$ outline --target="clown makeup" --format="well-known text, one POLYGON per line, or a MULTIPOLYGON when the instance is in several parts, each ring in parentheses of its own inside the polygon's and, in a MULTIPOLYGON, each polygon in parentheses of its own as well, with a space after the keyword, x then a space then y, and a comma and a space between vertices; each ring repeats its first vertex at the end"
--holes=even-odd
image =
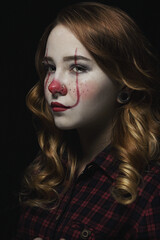
POLYGON ((86 49, 81 43, 73 34, 71 31, 62 25, 57 25, 51 32, 47 41, 45 56, 43 62, 46 69, 46 75, 44 83, 44 89, 46 101, 49 105, 52 112, 55 124, 59 129, 76 129, 85 127, 91 124, 102 124, 102 122, 108 121, 114 111, 118 89, 111 79, 102 71, 86 49))

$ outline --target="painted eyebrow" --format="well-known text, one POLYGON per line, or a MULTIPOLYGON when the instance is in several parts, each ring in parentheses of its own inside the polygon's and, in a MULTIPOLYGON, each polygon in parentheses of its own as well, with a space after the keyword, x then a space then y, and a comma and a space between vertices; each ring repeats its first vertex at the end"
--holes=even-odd
MULTIPOLYGON (((72 61, 76 59, 76 60, 80 60, 91 61, 90 59, 80 55, 75 55, 77 56, 67 56, 63 58, 64 63, 65 62, 68 61, 72 61)), ((46 56, 44 57, 42 62, 46 61, 47 62, 54 62, 52 58, 53 57, 46 56)))

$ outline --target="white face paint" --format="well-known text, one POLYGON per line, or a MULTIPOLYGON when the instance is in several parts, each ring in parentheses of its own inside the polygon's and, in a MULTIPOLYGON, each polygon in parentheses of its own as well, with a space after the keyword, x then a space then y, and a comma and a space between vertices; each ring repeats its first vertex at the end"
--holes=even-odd
POLYGON ((57 25, 51 32, 48 38, 44 62, 47 68, 47 72, 44 84, 45 98, 51 108, 56 126, 61 129, 77 129, 93 125, 107 123, 111 118, 115 110, 115 106, 118 89, 113 82, 99 67, 95 61, 90 55, 89 53, 81 43, 72 33, 72 32, 62 25, 57 25))

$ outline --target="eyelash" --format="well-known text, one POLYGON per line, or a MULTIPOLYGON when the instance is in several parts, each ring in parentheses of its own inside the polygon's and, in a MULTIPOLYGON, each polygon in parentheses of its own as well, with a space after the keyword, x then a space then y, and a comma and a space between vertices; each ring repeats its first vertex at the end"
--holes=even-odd
POLYGON ((55 72, 55 66, 51 64, 42 62, 45 72, 55 72))
MULTIPOLYGON (((69 66, 69 71, 74 74, 79 73, 79 74, 87 72, 89 69, 87 66, 79 64, 73 64, 69 66), (75 68, 76 68, 76 71, 72 70, 75 68), (81 72, 78 72, 79 71, 81 72)), ((54 73, 56 69, 56 67, 54 65, 47 63, 42 62, 43 65, 46 72, 54 73)))
POLYGON ((73 73, 80 73, 78 74, 83 73, 84 73, 88 71, 89 69, 87 66, 78 64, 72 64, 70 67, 70 71, 72 72, 73 71, 73 73), (76 71, 75 71, 72 69, 76 68, 76 71), (79 71, 81 72, 78 72, 79 71))

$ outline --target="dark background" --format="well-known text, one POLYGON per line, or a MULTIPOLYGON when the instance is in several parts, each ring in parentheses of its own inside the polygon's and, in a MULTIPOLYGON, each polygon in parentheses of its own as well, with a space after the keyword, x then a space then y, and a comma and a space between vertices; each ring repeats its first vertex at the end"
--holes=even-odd
MULTIPOLYGON (((19 212, 18 199, 18 195, 21 180, 25 168, 34 158, 38 150, 38 146, 30 112, 27 109, 25 105, 25 97, 30 88, 35 84, 38 79, 35 69, 34 62, 34 58, 39 39, 47 26, 55 17, 58 11, 65 6, 79 1, 66 0, 52 1, 45 0, 41 1, 27 0, 22 1, 9 1, 1 3, 1 19, 0 23, 1 39, 1 82, 1 125, 0 123, 1 130, 0 134, 1 140, 0 188, 1 192, 1 204, 0 217, 2 221, 2 229, 0 233, 0 239, 5 240, 9 240, 15 231, 19 212)), ((104 1, 97 1, 118 7, 125 11, 134 19, 153 46, 153 50, 159 57, 160 51, 160 27, 159 29, 160 19, 158 1, 134 0, 108 0, 104 1)))

